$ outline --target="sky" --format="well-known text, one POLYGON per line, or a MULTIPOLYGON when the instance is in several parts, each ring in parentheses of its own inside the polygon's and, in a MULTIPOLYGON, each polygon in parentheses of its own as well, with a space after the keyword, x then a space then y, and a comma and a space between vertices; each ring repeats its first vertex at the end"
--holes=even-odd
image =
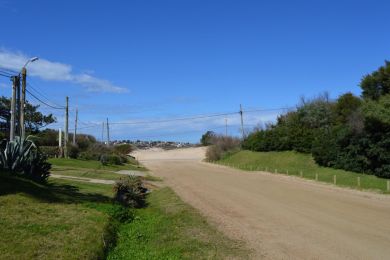
MULTIPOLYGON (((390 1, 328 0, 309 1, 183 0, 84 1, 0 0, 0 68, 18 72, 30 57, 38 56, 39 60, 28 65, 28 89, 39 98, 54 107, 64 107, 66 95, 70 98, 70 129, 74 128, 75 107, 79 110, 79 131, 102 139, 102 122, 109 118, 111 139, 167 140, 197 142, 206 129, 225 134, 225 117, 228 124, 228 134, 240 135, 239 105, 243 106, 245 127, 248 131, 255 126, 271 122, 280 114, 297 105, 302 96, 310 98, 326 91, 334 98, 348 91, 360 96, 359 82, 362 76, 373 71, 390 59, 390 36, 388 22, 390 1), (226 113, 233 114, 210 117, 203 116, 226 113), (171 120, 198 117, 191 120, 171 120)), ((49 127, 55 128, 64 127, 64 111, 41 104, 41 112, 54 114, 58 122, 49 127)), ((11 82, 6 77, 0 77, 0 95, 11 96, 11 82)), ((27 99, 34 104, 40 104, 28 93, 27 99)))

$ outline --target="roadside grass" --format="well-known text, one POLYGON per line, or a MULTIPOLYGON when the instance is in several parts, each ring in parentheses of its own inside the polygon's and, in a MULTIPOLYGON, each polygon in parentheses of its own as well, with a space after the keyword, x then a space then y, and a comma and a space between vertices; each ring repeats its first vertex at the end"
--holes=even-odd
POLYGON ((86 168, 82 168, 66 167, 53 165, 52 168, 51 173, 54 174, 69 176, 78 177, 97 179, 108 180, 116 180, 123 176, 123 175, 115 173, 111 171, 104 170, 90 169, 86 168))
POLYGON ((266 171, 274 173, 279 173, 300 176, 302 171, 302 178, 315 180, 317 174, 319 182, 334 183, 334 175, 336 175, 336 184, 340 186, 386 193, 390 193, 387 189, 387 180, 371 175, 318 166, 313 159, 311 155, 299 153, 291 151, 275 152, 255 152, 244 150, 228 155, 216 163, 249 171, 266 171), (360 186, 358 186, 358 177, 360 177, 360 186))
POLYGON ((60 180, 50 180, 47 185, 36 184, 30 181, 7 175, 6 173, 0 173, 0 259, 102 259, 105 255, 104 243, 102 238, 106 232, 106 228, 109 223, 109 216, 106 211, 112 207, 111 199, 112 195, 111 187, 104 185, 76 183, 60 180))
POLYGON ((74 159, 54 158, 48 160, 52 165, 52 173, 55 174, 76 177, 90 178, 94 179, 111 180, 118 180, 119 178, 125 176, 114 172, 121 170, 130 170, 146 172, 147 169, 141 166, 137 165, 130 164, 120 165, 113 165, 103 166, 100 162, 96 161, 90 161, 74 159))
POLYGON ((147 170, 143 167, 137 164, 112 165, 102 165, 101 162, 93 160, 83 160, 75 159, 67 158, 69 159, 61 158, 52 158, 48 160, 48 161, 54 165, 59 166, 64 166, 76 168, 84 168, 102 170, 114 171, 125 170, 130 170, 145 171, 147 170))
POLYGON ((234 259, 241 258, 247 260, 249 253, 240 242, 234 241, 227 238, 214 228, 210 226, 207 222, 197 211, 180 200, 176 194, 169 188, 162 188, 162 189, 154 191, 148 196, 148 207, 143 209, 136 210, 136 217, 133 222, 123 225, 119 234, 117 247, 108 255, 108 259, 234 259))
MULTIPOLYGON (((112 216, 123 211, 123 207, 112 203, 113 192, 112 185, 87 183, 70 180, 49 178, 48 184, 38 184, 31 181, 0 172, 0 259, 105 259, 108 255, 108 259, 214 259, 247 258, 249 253, 240 242, 234 241, 229 239, 208 224, 204 218, 194 209, 181 201, 169 188, 155 190, 148 195, 148 207, 130 211, 137 217, 131 222, 122 222, 112 216)), ((68 165, 59 167, 76 167, 68 161, 68 165)), ((94 171, 91 168, 75 168, 94 171)), ((155 181, 160 179, 149 175, 155 181)))
POLYGON ((148 174, 144 177, 142 178, 148 181, 156 182, 160 182, 164 180, 163 179, 157 176, 149 174, 148 174))

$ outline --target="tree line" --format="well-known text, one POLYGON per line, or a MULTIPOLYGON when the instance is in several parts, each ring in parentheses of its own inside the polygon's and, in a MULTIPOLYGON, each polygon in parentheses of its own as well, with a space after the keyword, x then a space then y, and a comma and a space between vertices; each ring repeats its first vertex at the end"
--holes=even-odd
POLYGON ((249 134, 243 141, 242 148, 257 151, 275 151, 294 150, 298 152, 311 153, 314 159, 319 165, 357 172, 363 172, 381 177, 390 178, 390 62, 386 61, 384 65, 373 72, 364 76, 359 84, 362 90, 361 96, 356 96, 351 93, 346 93, 340 96, 335 100, 331 100, 326 93, 311 99, 302 99, 296 109, 278 117, 276 123, 270 124, 263 129, 258 129, 249 134))

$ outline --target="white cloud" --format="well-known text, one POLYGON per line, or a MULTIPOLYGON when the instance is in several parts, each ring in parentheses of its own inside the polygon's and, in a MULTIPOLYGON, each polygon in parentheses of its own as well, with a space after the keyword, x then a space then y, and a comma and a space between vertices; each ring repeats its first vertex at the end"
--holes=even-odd
MULTIPOLYGON (((53 81, 59 81, 70 82, 84 86, 88 91, 95 92, 104 92, 123 93, 128 91, 127 89, 116 85, 107 80, 98 78, 90 74, 85 72, 77 74, 72 71, 72 66, 70 65, 58 62, 54 62, 41 58, 29 66, 29 75, 39 77, 44 80, 53 81)), ((0 49, 0 67, 17 71, 19 71, 30 57, 20 52, 14 52, 4 49, 0 49)))

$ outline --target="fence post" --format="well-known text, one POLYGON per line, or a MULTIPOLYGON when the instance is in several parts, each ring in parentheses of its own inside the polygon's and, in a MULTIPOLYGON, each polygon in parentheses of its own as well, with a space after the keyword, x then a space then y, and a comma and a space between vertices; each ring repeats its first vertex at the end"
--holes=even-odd
POLYGON ((358 176, 357 179, 357 185, 360 189, 361 182, 360 184, 360 176, 358 176))
POLYGON ((387 190, 389 193, 390 189, 390 181, 388 179, 387 181, 387 190))
POLYGON ((278 169, 275 169, 275 173, 278 173, 277 170, 278 169))
POLYGON ((286 170, 286 174, 289 175, 289 170, 286 170))
POLYGON ((315 176, 315 181, 318 181, 318 173, 316 173, 315 176))
POLYGON ((303 171, 300 171, 300 177, 303 177, 303 171))
POLYGON ((337 183, 337 178, 335 174, 333 177, 334 184, 336 185, 337 183))

